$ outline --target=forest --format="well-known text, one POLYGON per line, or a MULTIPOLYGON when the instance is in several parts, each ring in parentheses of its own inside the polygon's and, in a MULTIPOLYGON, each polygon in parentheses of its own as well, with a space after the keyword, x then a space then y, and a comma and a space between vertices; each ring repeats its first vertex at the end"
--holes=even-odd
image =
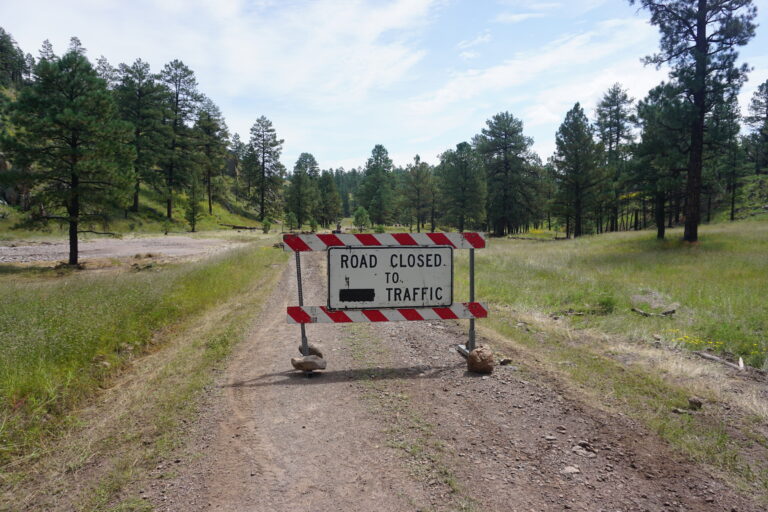
POLYGON ((109 220, 141 211, 140 191, 145 188, 162 198, 167 222, 181 216, 192 232, 217 201, 229 209, 238 209, 266 230, 279 221, 287 230, 331 228, 343 217, 353 217, 356 228, 383 230, 392 225, 413 230, 483 230, 496 236, 519 235, 542 229, 559 231, 564 238, 654 227, 662 240, 668 227, 685 225, 685 241, 697 241, 697 227, 717 215, 732 220, 756 213, 742 191, 763 190, 768 159, 768 78, 762 80, 743 115, 737 98, 750 68, 736 63, 737 52, 754 34, 756 9, 747 1, 714 2, 703 11, 665 12, 656 2, 642 2, 661 32, 660 53, 646 57, 646 64, 670 67, 669 77, 641 98, 632 98, 619 82, 604 92, 591 120, 578 102, 566 113, 555 137, 556 151, 545 158, 535 153, 520 118, 505 110, 490 117, 474 137, 442 152, 433 166, 417 155, 404 167, 394 165, 384 144, 375 144, 368 159, 355 169, 324 169, 312 154, 303 152, 289 169, 281 161, 283 141, 268 118, 259 116, 246 136, 230 132, 216 103, 199 90, 194 71, 177 59, 154 71, 142 60, 114 65, 102 57, 92 62, 79 38, 73 37, 67 50, 59 56, 47 40, 36 57, 18 47, 10 32, 0 28, 0 134, 0 200, 24 214, 19 226, 38 227, 59 223, 69 231, 71 264, 77 262, 77 233, 109 233, 109 220), (695 49, 703 45, 709 49, 704 58, 695 49), (695 31, 700 20, 705 20, 705 30, 695 31))

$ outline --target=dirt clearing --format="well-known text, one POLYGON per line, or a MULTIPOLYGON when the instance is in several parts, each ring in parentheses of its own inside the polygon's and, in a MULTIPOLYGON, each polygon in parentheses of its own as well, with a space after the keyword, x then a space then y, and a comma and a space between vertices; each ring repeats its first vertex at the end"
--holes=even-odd
MULTIPOLYGON (((139 500, 166 511, 395 510, 585 510, 759 511, 763 509, 690 461, 682 458, 635 421, 591 407, 549 375, 512 353, 515 362, 486 378, 469 374, 453 347, 465 339, 460 325, 422 322, 370 325, 309 325, 309 340, 322 345, 329 369, 310 379, 290 370, 289 358, 297 354, 299 326, 285 324, 285 305, 295 304, 295 268, 287 269, 263 313, 254 322, 251 335, 239 346, 215 386, 203 399, 200 420, 187 428, 185 445, 122 493, 121 500, 139 500)), ((324 254, 304 255, 305 303, 324 304, 324 254)))
MULTIPOLYGON (((148 254, 176 259, 181 258, 198 259, 235 246, 240 243, 221 239, 196 238, 185 236, 168 236, 164 237, 102 238, 91 240, 80 240, 79 245, 79 255, 81 260, 104 258, 126 258, 148 254)), ((18 263, 66 261, 69 253, 68 243, 64 241, 50 242, 46 241, 28 242, 17 241, 0 243, 0 263, 18 263)))

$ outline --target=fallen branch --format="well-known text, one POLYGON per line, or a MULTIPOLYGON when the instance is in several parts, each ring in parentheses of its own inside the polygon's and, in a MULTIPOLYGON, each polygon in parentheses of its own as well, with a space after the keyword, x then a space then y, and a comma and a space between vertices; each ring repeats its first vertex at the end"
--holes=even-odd
POLYGON ((103 232, 92 230, 78 230, 77 232, 78 234, 85 233, 110 236, 117 237, 119 233, 111 232, 103 232))
POLYGON ((257 230, 262 228, 256 227, 244 226, 240 225, 226 224, 221 223, 218 225, 226 227, 231 227, 232 229, 253 230, 257 230))
POLYGON ((744 371, 747 367, 742 367, 736 364, 714 355, 705 352, 697 351, 692 352, 702 358, 712 361, 720 363, 727 366, 739 371, 744 371))
POLYGON ((631 310, 634 312, 646 317, 656 316, 661 317, 669 317, 677 311, 674 309, 667 310, 660 313, 655 313, 647 312, 635 307, 634 306, 631 310))

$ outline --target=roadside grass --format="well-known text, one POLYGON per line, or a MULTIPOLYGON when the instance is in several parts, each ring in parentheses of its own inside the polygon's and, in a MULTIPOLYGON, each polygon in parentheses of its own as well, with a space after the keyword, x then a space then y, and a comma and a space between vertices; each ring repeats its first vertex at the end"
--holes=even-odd
POLYGON ((101 450, 111 455, 111 468, 101 476, 96 486, 86 492, 79 510, 114 512, 152 510, 142 498, 126 491, 126 487, 147 477, 148 472, 161 460, 167 459, 180 445, 184 437, 180 429, 197 413, 198 404, 194 397, 215 378, 211 370, 230 353, 233 346, 246 336, 254 316, 254 311, 261 307, 280 276, 280 271, 269 274, 269 266, 263 266, 252 278, 248 290, 232 297, 230 301, 217 306, 211 315, 203 316, 186 330, 172 335, 183 340, 183 345, 170 361, 145 384, 146 395, 138 394, 135 400, 122 414, 118 422, 127 426, 123 431, 140 431, 141 435, 129 436, 119 441, 105 440, 101 450))
POLYGON ((60 278, 19 282, 5 280, 0 290, 0 399, 0 465, 20 456, 34 457, 43 440, 66 427, 72 421, 67 412, 118 373, 133 354, 150 349, 158 330, 167 329, 194 314, 199 313, 244 290, 271 265, 285 262, 284 252, 264 247, 250 247, 231 251, 204 261, 183 265, 171 265, 143 272, 93 275, 74 273, 60 278))
POLYGON ((739 488, 755 492, 761 501, 768 502, 768 451, 765 437, 756 431, 750 421, 763 422, 762 418, 745 418, 720 408, 713 394, 702 396, 708 403, 704 412, 690 411, 688 399, 692 394, 686 387, 669 381, 662 375, 641 365, 624 365, 603 352, 604 347, 598 336, 563 328, 550 328, 539 326, 523 330, 516 326, 518 319, 502 311, 494 311, 492 316, 485 320, 481 329, 503 346, 510 344, 528 355, 530 360, 539 360, 548 369, 564 376, 592 401, 602 407, 619 411, 639 421, 692 460, 714 467, 739 488))
MULTIPOLYGON (((719 401, 718 391, 695 382, 664 373, 664 367, 652 364, 624 364, 622 356, 627 355, 642 363, 642 351, 658 338, 674 349, 710 350, 744 358, 746 363, 765 368, 768 325, 768 310, 760 305, 768 283, 768 223, 742 222, 701 227, 701 243, 692 246, 678 241, 679 230, 673 230, 668 241, 657 242, 649 232, 611 234, 553 243, 492 239, 488 249, 476 252, 476 298, 491 303, 491 316, 478 325, 502 346, 513 346, 546 368, 562 376, 595 404, 632 416, 688 457, 716 468, 742 488, 757 492, 761 500, 768 500, 768 453, 765 436, 753 424, 766 421, 746 407, 743 412, 719 401), (674 302, 680 304, 675 315, 644 317, 631 311, 632 306, 658 313, 674 302), (702 413, 689 411, 688 397, 702 393, 709 404, 702 413), (623 347, 629 352, 617 354, 617 347, 623 347)), ((457 251, 455 301, 467 296, 467 251, 457 251)))
MULTIPOLYGON (((575 325, 623 335, 632 340, 649 340, 655 335, 670 344, 694 350, 710 350, 743 358, 748 365, 765 368, 768 349, 768 310, 763 303, 768 284, 768 222, 738 222, 700 227, 700 243, 691 245, 680 241, 680 230, 671 230, 666 241, 657 241, 650 231, 608 234, 552 243, 491 239, 488 249, 476 252, 476 277, 477 297, 495 304, 505 305, 521 311, 537 311, 571 318, 575 325), (631 311, 632 307, 658 313, 665 309, 643 301, 653 299, 667 305, 678 304, 676 313, 668 317, 644 317, 631 311)), ((457 261, 457 297, 466 296, 467 255, 459 250, 457 261)))

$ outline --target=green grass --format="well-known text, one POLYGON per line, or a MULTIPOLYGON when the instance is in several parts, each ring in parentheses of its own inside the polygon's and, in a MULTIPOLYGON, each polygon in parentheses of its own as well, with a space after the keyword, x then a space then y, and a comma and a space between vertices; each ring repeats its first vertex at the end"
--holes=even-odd
POLYGON ((100 274, 73 273, 62 278, 19 282, 5 281, 0 289, 0 397, 0 462, 28 452, 49 433, 61 427, 69 410, 111 377, 132 354, 144 350, 157 330, 170 327, 193 314, 201 312, 242 291, 272 265, 284 262, 287 257, 283 252, 269 248, 250 246, 199 263, 159 268, 153 271, 100 274))
MULTIPOLYGON (((489 248, 476 253, 476 294, 479 299, 523 311, 570 315, 577 326, 593 327, 605 332, 625 335, 631 339, 650 339, 653 334, 661 335, 667 342, 693 349, 709 348, 743 357, 748 364, 764 368, 768 346, 768 311, 763 304, 768 284, 768 222, 738 222, 700 227, 700 243, 692 245, 681 242, 680 230, 670 230, 666 241, 657 241, 651 231, 608 234, 584 237, 576 240, 544 243, 514 240, 491 240, 489 248), (649 293, 659 294, 667 303, 680 303, 677 313, 671 317, 643 317, 630 310, 635 305, 650 313, 660 311, 646 304, 634 304, 631 297, 649 293)), ((466 296, 467 255, 460 251, 456 273, 458 284, 456 297, 466 296)))

